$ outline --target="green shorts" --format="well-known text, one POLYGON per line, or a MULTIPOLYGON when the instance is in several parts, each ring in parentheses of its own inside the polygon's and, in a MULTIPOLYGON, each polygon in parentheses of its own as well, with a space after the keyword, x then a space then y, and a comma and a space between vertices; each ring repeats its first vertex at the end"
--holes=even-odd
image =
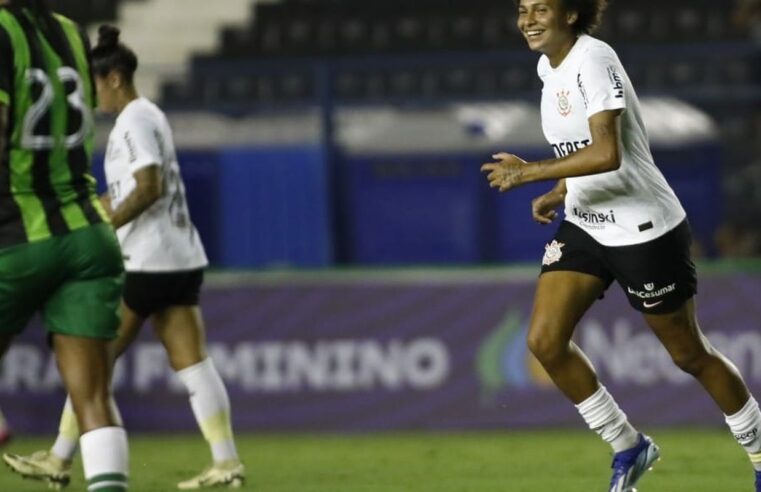
POLYGON ((0 249, 0 333, 5 335, 16 334, 22 330, 35 312, 41 311, 48 331, 68 335, 112 340, 116 335, 120 319, 119 309, 123 280, 123 262, 117 239, 110 224, 98 224, 41 241, 0 249))

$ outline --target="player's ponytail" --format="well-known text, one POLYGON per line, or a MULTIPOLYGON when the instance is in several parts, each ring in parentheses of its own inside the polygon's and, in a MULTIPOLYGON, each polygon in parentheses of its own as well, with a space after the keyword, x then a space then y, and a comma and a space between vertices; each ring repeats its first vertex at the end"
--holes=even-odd
POLYGON ((101 25, 98 30, 98 38, 97 43, 91 52, 93 65, 93 70, 96 75, 105 76, 109 73, 114 70, 118 71, 128 83, 133 83, 133 77, 138 65, 138 61, 134 52, 128 47, 119 41, 120 35, 120 30, 114 26, 108 25, 101 25))

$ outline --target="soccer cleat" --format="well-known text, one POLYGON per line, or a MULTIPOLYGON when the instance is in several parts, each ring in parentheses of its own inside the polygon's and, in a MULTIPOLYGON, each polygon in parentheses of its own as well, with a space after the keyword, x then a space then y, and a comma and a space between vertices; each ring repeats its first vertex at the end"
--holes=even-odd
POLYGON ((636 492, 634 486, 642 476, 660 456, 659 448, 649 437, 639 433, 639 441, 637 445, 630 449, 615 453, 612 465, 613 473, 610 484, 609 492, 636 492))
POLYGON ((198 475, 186 481, 178 483, 177 488, 183 490, 189 490, 218 487, 225 488, 241 488, 245 481, 244 466, 239 460, 230 460, 228 461, 215 463, 205 469, 198 475))
POLYGON ((756 492, 761 492, 761 471, 755 471, 755 488, 756 492))
POLYGON ((49 488, 53 490, 60 490, 66 487, 70 483, 71 467, 71 460, 63 460, 46 450, 35 452, 29 456, 25 456, 8 453, 3 453, 3 460, 11 470, 26 479, 33 479, 42 481, 47 483, 49 488))

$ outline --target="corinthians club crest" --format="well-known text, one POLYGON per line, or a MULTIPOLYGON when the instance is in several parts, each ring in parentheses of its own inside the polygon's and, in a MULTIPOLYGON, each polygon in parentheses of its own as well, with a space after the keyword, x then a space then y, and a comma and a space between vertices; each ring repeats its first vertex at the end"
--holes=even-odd
POLYGON ((543 265, 550 265, 557 262, 561 259, 562 255, 562 247, 566 245, 555 240, 550 243, 545 245, 545 253, 542 262, 543 265))
POLYGON ((562 90, 557 93, 558 101, 558 110, 561 115, 565 117, 569 115, 572 110, 572 106, 568 97, 570 92, 566 90, 562 90))

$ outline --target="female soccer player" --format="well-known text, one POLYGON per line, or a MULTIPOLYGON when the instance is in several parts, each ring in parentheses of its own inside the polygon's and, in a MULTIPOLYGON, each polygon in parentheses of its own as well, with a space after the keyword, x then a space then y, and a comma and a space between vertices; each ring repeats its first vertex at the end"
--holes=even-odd
POLYGON ((557 386, 576 406, 587 424, 613 447, 615 453, 610 492, 629 491, 660 454, 652 439, 637 432, 598 379, 589 361, 571 339, 577 322, 615 279, 623 288, 632 306, 639 311, 679 367, 696 378, 720 407, 734 436, 749 454, 756 471, 756 490, 761 492, 761 411, 734 365, 715 349, 702 334, 695 315, 696 273, 690 255, 691 234, 683 207, 653 162, 636 94, 613 48, 589 35, 601 19, 607 0, 518 0, 518 25, 531 50, 542 53, 537 70, 543 82, 541 109, 543 132, 555 151, 556 159, 530 163, 506 152, 493 156, 498 161, 482 165, 491 186, 503 192, 525 183, 559 179, 554 189, 532 201, 532 217, 540 224, 549 224, 556 216, 555 210, 565 201, 565 215, 552 242, 546 246, 528 337, 528 346, 557 386))
MULTIPOLYGON (((138 63, 135 53, 119 41, 119 30, 110 26, 100 26, 98 44, 91 50, 100 110, 119 114, 109 138, 104 165, 110 193, 101 199, 117 232, 127 270, 121 311, 122 320, 114 350, 117 356, 134 340, 145 320, 151 316, 156 333, 166 349, 170 364, 189 391, 192 410, 204 436, 210 445, 214 463, 199 475, 178 484, 179 489, 194 489, 223 486, 240 487, 244 480, 244 468, 238 457, 230 423, 230 403, 226 389, 212 361, 206 354, 204 327, 198 301, 207 259, 196 230, 190 219, 170 128, 165 116, 157 106, 139 95, 132 80, 138 63)), ((15 471, 53 482, 69 469, 75 449, 77 431, 68 403, 62 416, 61 431, 52 449, 24 457, 10 455, 6 460, 15 471)))
POLYGON ((90 150, 93 138, 92 112, 95 100, 86 40, 75 23, 52 12, 43 0, 0 1, 0 355, 4 352, 13 337, 21 331, 36 311, 42 313, 56 355, 58 366, 77 416, 85 475, 90 491, 119 492, 128 490, 128 454, 127 437, 110 405, 110 365, 107 342, 115 337, 119 323, 118 307, 122 286, 123 266, 117 240, 92 186, 90 150))

